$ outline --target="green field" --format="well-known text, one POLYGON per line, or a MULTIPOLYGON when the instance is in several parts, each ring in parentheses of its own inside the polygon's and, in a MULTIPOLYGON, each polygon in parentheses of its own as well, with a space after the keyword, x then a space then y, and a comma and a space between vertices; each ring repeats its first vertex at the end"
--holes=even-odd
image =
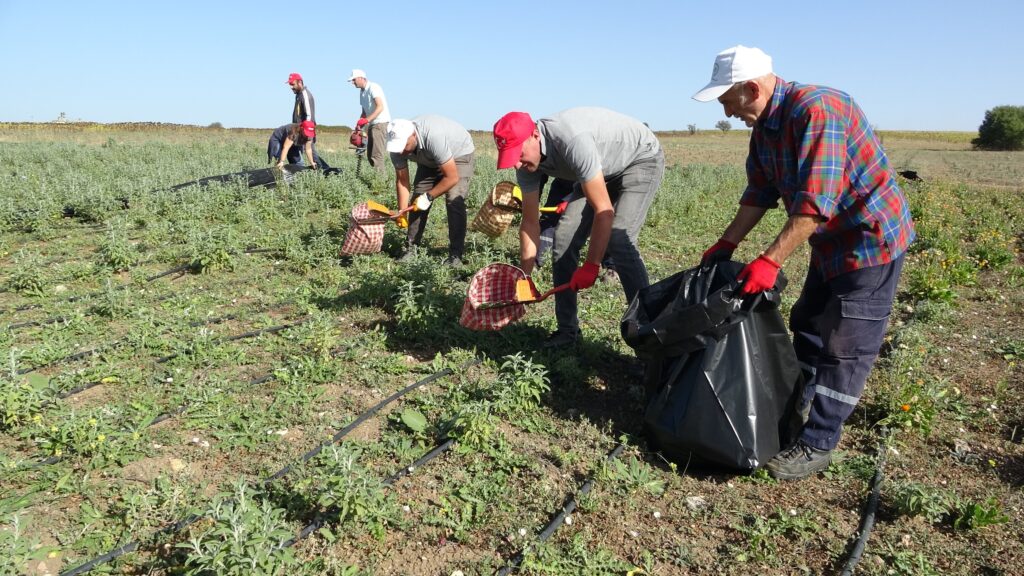
MULTIPOLYGON (((698 472, 670 464, 645 445, 640 424, 644 406, 636 359, 618 335, 624 301, 619 284, 605 281, 580 294, 584 344, 569 354, 539 350, 539 343, 554 326, 552 302, 536 305, 521 322, 498 333, 470 333, 457 323, 470 274, 488 263, 518 259, 514 232, 494 241, 471 231, 463 270, 447 268, 444 210, 435 210, 427 231, 428 250, 409 263, 395 263, 404 236, 389 227, 383 254, 339 259, 351 206, 370 197, 394 205, 393 182, 363 166, 359 177, 345 128, 324 130, 318 147, 327 161, 346 170, 335 178, 302 172, 291 185, 252 190, 237 183, 169 191, 169 185, 265 165, 266 131, 206 129, 164 125, 0 124, 0 508, 0 574, 58 574, 114 550, 117 558, 95 564, 94 574, 492 574, 524 553, 517 574, 833 574, 841 571, 849 556, 881 451, 886 460, 877 521, 857 574, 1021 574, 1024 563, 1024 315, 1024 153, 972 152, 969 133, 881 133, 894 168, 917 171, 923 181, 903 181, 919 234, 907 262, 886 345, 827 474, 782 484, 759 472, 746 476, 698 472), (540 543, 538 533, 590 478, 593 488, 551 538, 540 543), (386 398, 436 374, 434 378, 349 426, 386 398), (620 442, 626 448, 613 461, 605 458, 620 442)), ((732 217, 745 180, 746 133, 661 134, 669 168, 640 238, 653 281, 694 265, 732 217)), ((477 165, 469 201, 471 218, 494 184, 514 174, 496 171, 490 135, 477 133, 477 165)), ((755 257, 779 231, 785 215, 773 210, 735 254, 739 261, 755 257)), ((788 260, 784 313, 792 305, 807 266, 807 247, 788 260)), ((535 275, 541 288, 551 287, 550 268, 535 275)))

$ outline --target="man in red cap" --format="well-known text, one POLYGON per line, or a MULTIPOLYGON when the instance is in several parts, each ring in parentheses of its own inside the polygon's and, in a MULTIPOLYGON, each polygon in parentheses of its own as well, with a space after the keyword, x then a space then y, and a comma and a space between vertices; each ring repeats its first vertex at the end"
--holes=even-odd
MULTIPOLYGON (((292 124, 300 124, 306 121, 311 121, 315 127, 316 122, 315 113, 315 104, 314 97, 305 86, 302 76, 297 73, 291 73, 288 77, 287 83, 295 95, 295 100, 292 117, 292 124)), ((311 142, 313 153, 314 163, 322 168, 328 168, 327 164, 322 161, 315 149, 316 140, 315 135, 311 142)))
POLYGON ((552 249, 554 285, 569 283, 572 289, 555 295, 558 327, 545 343, 545 347, 560 347, 574 344, 581 339, 576 292, 594 285, 606 250, 613 258, 628 302, 649 283, 647 270, 637 248, 637 238, 664 173, 664 154, 654 133, 642 122, 610 110, 590 107, 579 107, 566 110, 535 122, 526 112, 507 113, 495 124, 493 133, 498 152, 497 169, 516 168, 518 182, 523 194, 523 213, 520 229, 520 266, 529 275, 535 267, 540 233, 539 217, 540 189, 546 175, 575 182, 573 190, 566 198, 568 204, 556 229, 552 249), (590 237, 585 262, 579 266, 580 250, 590 237))
MULTIPOLYGON (((304 151, 311 168, 327 168, 327 166, 321 166, 312 148, 312 141, 315 136, 315 126, 312 121, 306 121, 286 125, 275 130, 275 135, 282 130, 284 139, 276 153, 277 162, 276 167, 283 168, 286 162, 298 164, 298 154, 293 153, 293 145, 300 148, 304 151)), ((271 138, 271 146, 268 150, 268 154, 273 154, 274 150, 273 145, 274 137, 271 138)))

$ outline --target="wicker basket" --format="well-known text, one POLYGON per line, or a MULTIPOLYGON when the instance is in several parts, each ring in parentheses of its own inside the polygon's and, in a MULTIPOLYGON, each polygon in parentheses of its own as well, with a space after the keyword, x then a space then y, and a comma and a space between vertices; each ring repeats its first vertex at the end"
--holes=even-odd
POLYGON ((521 211, 521 201, 514 196, 513 191, 518 187, 512 182, 504 181, 498 183, 492 190, 487 199, 476 215, 470 227, 473 230, 479 231, 491 238, 496 238, 502 235, 509 227, 516 214, 521 211))

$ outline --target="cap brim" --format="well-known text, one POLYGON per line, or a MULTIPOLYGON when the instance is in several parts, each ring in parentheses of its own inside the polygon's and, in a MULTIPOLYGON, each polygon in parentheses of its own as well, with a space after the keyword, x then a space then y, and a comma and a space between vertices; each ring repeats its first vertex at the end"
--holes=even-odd
POLYGON ((692 98, 697 101, 704 102, 715 100, 730 89, 733 84, 722 84, 710 83, 704 88, 692 96, 692 98))
POLYGON ((498 170, 510 168, 516 165, 520 158, 523 145, 522 143, 517 146, 512 146, 502 151, 499 151, 497 161, 497 168, 498 170))

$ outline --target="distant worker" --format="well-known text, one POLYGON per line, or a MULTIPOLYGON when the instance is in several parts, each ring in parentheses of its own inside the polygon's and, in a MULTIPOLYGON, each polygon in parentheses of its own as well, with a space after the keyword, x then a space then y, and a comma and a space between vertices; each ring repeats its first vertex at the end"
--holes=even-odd
POLYGON ((648 273, 637 247, 637 239, 664 174, 664 154, 656 135, 641 121, 604 108, 582 107, 566 110, 535 122, 526 112, 511 112, 502 117, 494 126, 493 134, 498 151, 497 169, 516 168, 518 182, 523 194, 523 213, 520 228, 520 266, 529 275, 535 269, 540 241, 539 194, 545 175, 573 182, 572 192, 566 197, 568 204, 555 229, 552 250, 554 285, 569 283, 572 289, 555 295, 557 329, 543 344, 548 348, 570 346, 579 342, 582 336, 577 311, 577 291, 591 287, 597 279, 606 252, 611 255, 628 303, 649 282, 648 273), (590 237, 585 263, 579 265, 580 250, 590 237))
POLYGON ((268 147, 268 153, 277 158, 276 168, 281 168, 286 164, 302 164, 299 149, 303 150, 310 167, 314 169, 320 168, 325 169, 329 167, 323 165, 313 149, 312 142, 315 137, 315 127, 312 121, 307 120, 302 122, 285 125, 275 130, 268 147), (276 138, 283 136, 283 140, 278 148, 276 144, 276 138))
POLYGON ((765 214, 781 200, 789 218, 774 241, 739 273, 742 294, 755 294, 772 288, 786 259, 805 240, 811 247, 810 264, 801 294, 791 309, 790 321, 797 357, 807 378, 803 406, 810 414, 796 441, 765 464, 769 474, 780 479, 798 479, 827 468, 846 419, 854 412, 883 341, 906 251, 915 237, 909 204, 864 113, 849 95, 831 88, 788 82, 773 74, 771 58, 759 49, 737 46, 717 54, 710 83, 692 97, 700 102, 718 100, 727 116, 741 119, 752 131, 747 162, 747 185, 740 199, 738 211, 718 241, 703 253, 702 262, 727 259, 765 214))
POLYGON ((386 147, 396 171, 396 189, 399 208, 404 209, 412 203, 417 207, 409 216, 406 252, 401 259, 410 258, 421 243, 432 202, 439 197, 444 196, 448 222, 449 254, 445 264, 457 267, 461 266, 467 226, 466 198, 474 169, 474 144, 468 131, 455 121, 438 115, 422 115, 409 120, 397 118, 387 125, 386 147), (411 188, 408 165, 409 159, 417 164, 416 174, 411 188))
MULTIPOLYGON (((291 73, 288 77, 287 83, 295 95, 295 100, 292 112, 292 123, 297 124, 309 120, 316 126, 315 104, 314 97, 305 85, 302 76, 297 73, 291 73)), ((319 156, 316 150, 316 140, 315 136, 311 143, 314 156, 319 159, 319 156)), ((320 167, 325 168, 326 164, 320 167)))
POLYGON ((392 117, 382 88, 378 83, 368 81, 365 71, 358 69, 353 69, 349 81, 360 90, 359 96, 361 107, 361 115, 354 130, 361 130, 368 125, 368 135, 366 147, 366 153, 369 163, 379 172, 383 172, 385 168, 385 143, 387 139, 387 127, 392 117))

